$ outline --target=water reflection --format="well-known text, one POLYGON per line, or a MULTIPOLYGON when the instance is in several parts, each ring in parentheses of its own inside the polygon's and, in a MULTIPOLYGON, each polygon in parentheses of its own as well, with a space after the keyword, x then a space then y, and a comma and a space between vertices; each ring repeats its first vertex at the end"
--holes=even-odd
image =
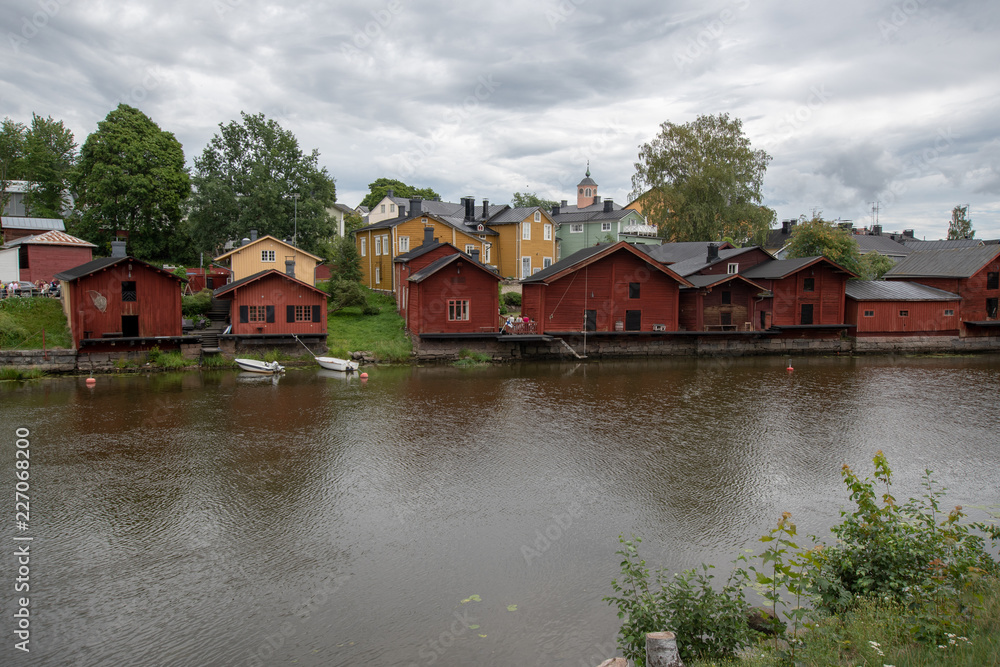
POLYGON ((713 359, 505 366, 480 369, 439 367, 375 369, 368 381, 295 369, 278 378, 245 378, 230 372, 101 377, 92 389, 76 377, 0 387, 3 423, 30 427, 34 435, 39 589, 35 665, 116 665, 134 655, 149 665, 346 664, 596 664, 612 654, 618 619, 602 599, 617 571, 617 535, 643 535, 647 561, 680 569, 706 560, 722 567, 788 509, 805 532, 818 532, 833 523, 846 499, 839 479, 843 462, 867 472, 875 449, 884 449, 896 471, 897 493, 915 494, 922 469, 933 467, 957 504, 996 507, 1000 470, 993 415, 1000 391, 997 357, 962 359, 800 359, 790 374, 783 359, 713 359))

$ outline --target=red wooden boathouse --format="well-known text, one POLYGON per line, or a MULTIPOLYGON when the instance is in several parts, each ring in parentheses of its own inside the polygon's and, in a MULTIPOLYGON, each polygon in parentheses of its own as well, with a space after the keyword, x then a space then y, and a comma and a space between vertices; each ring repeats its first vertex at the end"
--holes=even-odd
POLYGON ((909 281, 869 281, 853 280, 848 282, 846 289, 847 296, 845 322, 856 326, 855 336, 959 335, 961 298, 955 294, 909 281))
POLYGON ((181 284, 185 281, 173 274, 131 257, 112 257, 97 259, 57 274, 55 278, 61 281, 63 305, 71 330, 74 348, 101 351, 121 348, 146 349, 158 346, 164 349, 176 347, 187 338, 182 336, 181 305, 181 284))
POLYGON ((230 317, 232 323, 231 336, 273 336, 290 337, 294 335, 327 335, 327 294, 311 285, 274 269, 270 269, 252 275, 214 290, 214 298, 231 300, 230 317))
POLYGON ((7 247, 18 247, 20 280, 35 283, 40 281, 51 282, 56 274, 92 261, 95 245, 61 231, 53 230, 38 235, 21 237, 9 242, 7 247))
POLYGON ((499 276, 478 261, 478 257, 467 255, 448 243, 427 245, 427 252, 395 264, 399 276, 403 276, 408 285, 401 288, 399 306, 408 330, 414 334, 485 333, 499 331, 499 276))
POLYGON ((585 248, 522 281, 522 314, 539 323, 539 332, 555 332, 678 331, 679 287, 690 287, 691 283, 649 255, 645 247, 622 242, 585 248))

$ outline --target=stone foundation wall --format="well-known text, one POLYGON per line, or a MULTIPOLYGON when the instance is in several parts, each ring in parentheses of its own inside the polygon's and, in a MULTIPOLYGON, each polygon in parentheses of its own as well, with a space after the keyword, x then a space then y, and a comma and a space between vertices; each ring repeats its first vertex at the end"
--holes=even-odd
POLYGON ((325 341, 302 340, 302 342, 270 339, 246 339, 224 338, 220 337, 219 348, 226 357, 239 357, 242 353, 259 354, 274 350, 286 355, 296 357, 302 356, 311 357, 310 353, 303 344, 307 345, 313 354, 321 355, 327 350, 325 341))
POLYGON ((76 369, 77 355, 76 350, 70 349, 57 349, 44 352, 40 350, 10 350, 0 351, 0 366, 11 367, 20 370, 29 370, 36 369, 48 372, 71 372, 76 369))
POLYGON ((414 336, 414 355, 420 361, 451 361, 457 359, 463 349, 486 355, 498 361, 542 359, 574 359, 574 353, 589 358, 697 356, 822 355, 962 353, 1000 351, 1000 337, 961 338, 956 336, 909 336, 905 337, 815 338, 751 336, 673 337, 594 337, 568 336, 550 342, 528 342, 460 339, 452 340, 424 340, 414 336))

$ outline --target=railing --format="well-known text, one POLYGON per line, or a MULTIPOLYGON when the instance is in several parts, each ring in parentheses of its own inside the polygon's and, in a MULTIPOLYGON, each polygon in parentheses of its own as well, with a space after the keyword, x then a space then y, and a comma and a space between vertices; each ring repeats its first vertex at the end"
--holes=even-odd
POLYGON ((525 322, 523 318, 510 320, 501 318, 500 323, 500 332, 504 334, 521 335, 526 335, 537 334, 537 322, 530 320, 525 322))

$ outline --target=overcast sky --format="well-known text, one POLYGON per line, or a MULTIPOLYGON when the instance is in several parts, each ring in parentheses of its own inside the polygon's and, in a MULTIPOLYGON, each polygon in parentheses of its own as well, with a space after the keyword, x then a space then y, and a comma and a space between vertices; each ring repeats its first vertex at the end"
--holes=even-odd
POLYGON ((773 157, 764 180, 765 201, 782 220, 821 210, 824 216, 870 225, 872 202, 880 201, 879 220, 886 232, 914 228, 918 237, 944 238, 951 208, 968 203, 977 237, 1000 238, 1000 4, 994 0, 681 1, 513 0, 487 3, 422 0, 303 2, 287 6, 254 0, 174 0, 170 3, 63 0, 6 0, 0 7, 4 67, 0 68, 0 115, 28 123, 32 112, 66 121, 80 144, 119 101, 138 107, 182 142, 189 165, 219 128, 245 112, 263 112, 296 135, 303 150, 319 149, 321 162, 337 181, 338 201, 354 207, 373 180, 383 176, 434 189, 451 202, 468 195, 504 204, 519 190, 571 201, 588 159, 601 196, 627 202, 639 145, 652 139, 662 122, 686 123, 701 114, 728 113, 743 120, 748 139, 773 157))

